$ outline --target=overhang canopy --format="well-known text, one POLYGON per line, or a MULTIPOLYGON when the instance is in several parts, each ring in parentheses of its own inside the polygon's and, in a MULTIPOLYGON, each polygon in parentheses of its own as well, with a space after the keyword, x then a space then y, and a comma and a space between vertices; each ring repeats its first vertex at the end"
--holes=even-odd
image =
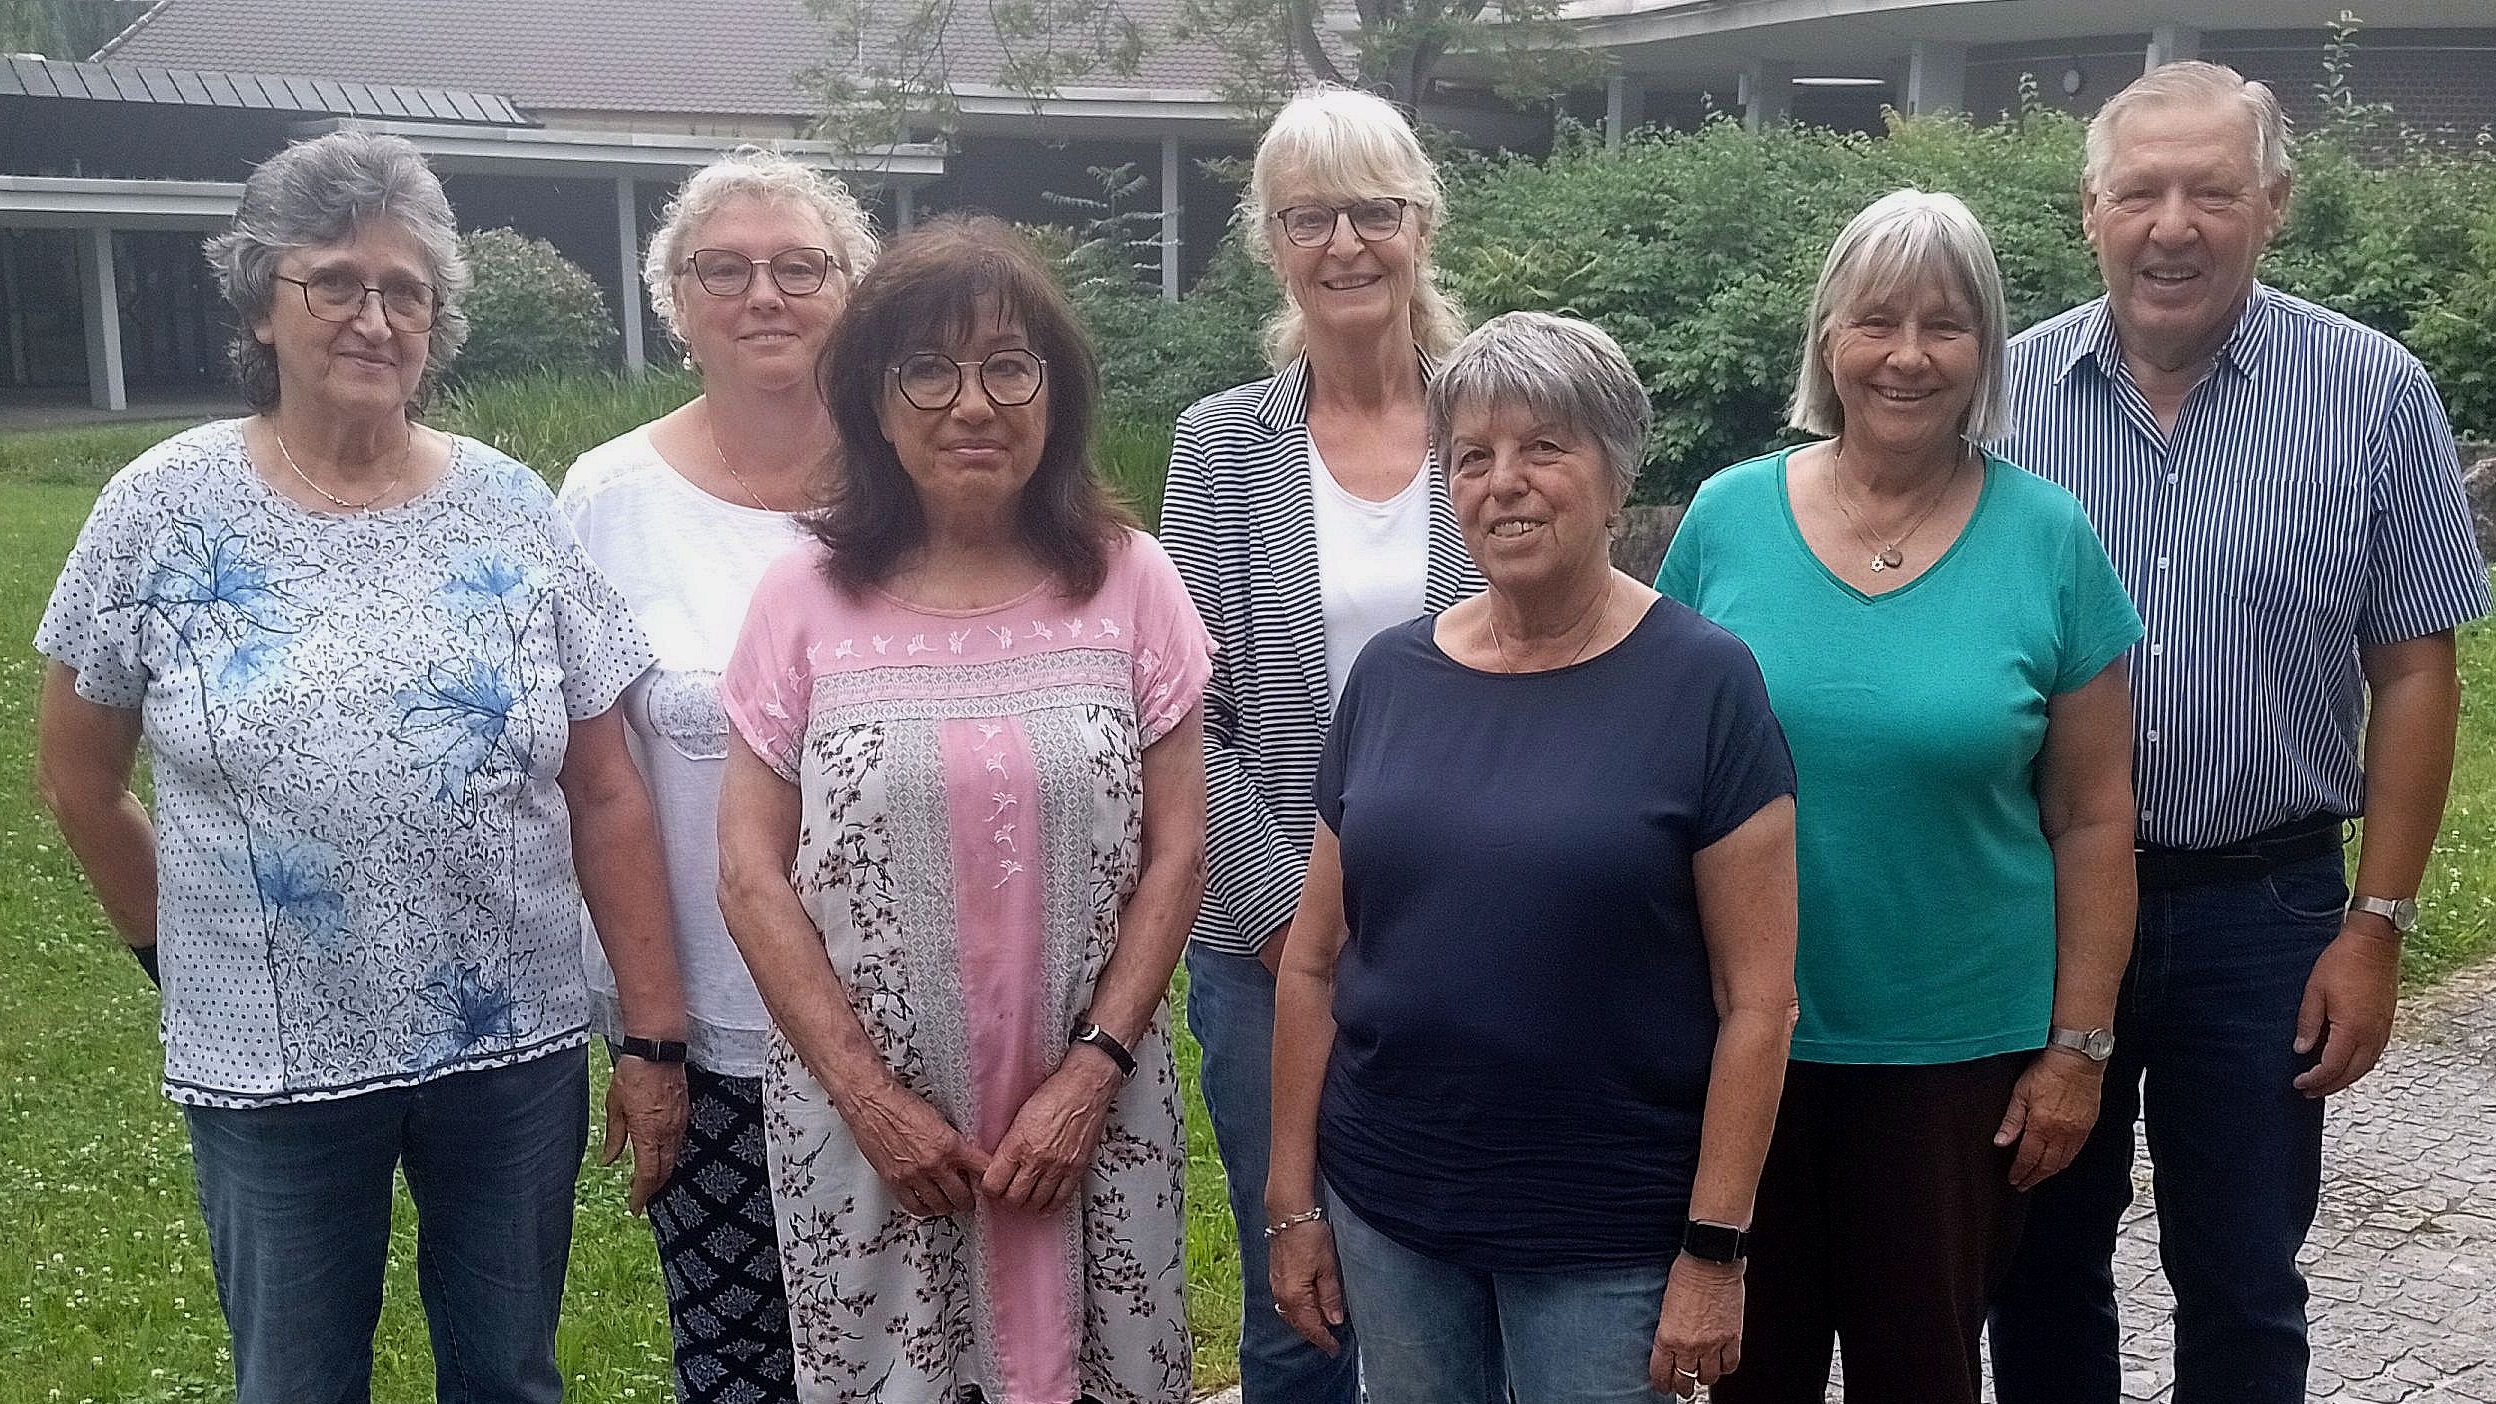
POLYGON ((512 176, 567 177, 615 177, 675 181, 743 145, 756 144, 842 177, 899 186, 923 185, 944 175, 944 158, 936 146, 909 143, 849 152, 822 140, 780 140, 756 143, 740 137, 527 127, 480 127, 356 118, 338 118, 300 124, 293 129, 298 137, 314 137, 345 128, 399 136, 413 143, 437 172, 512 176))

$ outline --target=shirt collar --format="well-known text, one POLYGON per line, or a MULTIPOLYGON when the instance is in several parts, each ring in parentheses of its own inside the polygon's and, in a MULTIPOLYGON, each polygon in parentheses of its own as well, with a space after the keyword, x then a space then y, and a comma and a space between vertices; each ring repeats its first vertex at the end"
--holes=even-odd
MULTIPOLYGON (((2111 299, 2103 295, 2092 304, 2059 369, 2056 383, 2066 380, 2074 368, 2085 361, 2094 363, 2098 373, 2113 381, 2121 374, 2121 350, 2116 326, 2111 314, 2111 299)), ((2215 365, 2229 367, 2245 378, 2254 378, 2259 370, 2273 299, 2267 286, 2256 280, 2235 325, 2215 357, 2215 365)))

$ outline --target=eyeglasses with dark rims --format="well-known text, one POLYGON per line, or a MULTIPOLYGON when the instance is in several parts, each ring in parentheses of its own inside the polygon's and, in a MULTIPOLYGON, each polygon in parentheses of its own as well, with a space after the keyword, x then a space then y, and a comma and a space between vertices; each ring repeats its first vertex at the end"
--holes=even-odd
POLYGON ((774 286, 786 297, 807 297, 819 292, 840 262, 829 250, 817 247, 791 247, 763 259, 753 259, 732 249, 698 248, 680 261, 679 272, 690 271, 706 293, 723 298, 739 296, 747 292, 757 268, 767 269, 774 286))
POLYGON ((1039 394, 1045 379, 1046 360, 1026 349, 1010 348, 997 351, 977 362, 962 362, 938 353, 922 352, 909 355, 891 368, 903 397, 918 410, 932 412, 951 408, 958 400, 964 384, 964 370, 976 370, 984 396, 994 406, 1010 408, 1028 404, 1039 394))
POLYGON ((364 285, 360 276, 337 270, 315 271, 308 279, 274 274, 276 281, 293 284, 302 291, 308 313, 331 324, 356 321, 367 298, 379 296, 385 324, 395 332, 410 334, 430 332, 439 315, 437 291, 429 284, 418 280, 393 281, 382 286, 364 285))
POLYGON ((1271 217, 1280 224, 1288 241, 1298 247, 1319 247, 1331 241, 1339 220, 1349 219, 1355 237, 1363 243, 1376 243, 1391 239, 1400 231, 1411 201, 1401 197, 1376 197, 1339 205, 1296 205, 1275 211, 1271 217))

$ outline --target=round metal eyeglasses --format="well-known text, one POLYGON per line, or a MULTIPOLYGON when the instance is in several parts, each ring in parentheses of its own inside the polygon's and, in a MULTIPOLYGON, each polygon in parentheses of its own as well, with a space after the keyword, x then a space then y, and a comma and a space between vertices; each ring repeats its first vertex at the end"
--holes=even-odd
POLYGON ((997 351, 977 362, 964 362, 933 352, 914 353, 891 368, 903 397, 918 410, 934 412, 951 408, 959 398, 965 381, 964 370, 976 370, 984 397, 994 406, 1009 408, 1028 404, 1039 395, 1045 380, 1046 360, 1027 349, 1014 348, 997 351))
POLYGON ((367 297, 379 297, 385 324, 395 332, 411 334, 430 332, 439 315, 437 295, 432 285, 419 281, 394 282, 380 287, 364 284, 358 276, 339 271, 324 271, 306 279, 274 274, 276 280, 297 286, 303 293, 308 313, 323 321, 344 324, 358 319, 367 297))
POLYGON ((1276 211, 1271 217, 1281 225, 1288 241, 1298 247, 1320 247, 1331 241, 1340 220, 1348 219, 1356 238, 1364 244, 1390 240, 1400 231, 1411 201, 1398 197, 1379 197, 1355 201, 1345 205, 1298 205, 1276 211))
POLYGON ((767 269, 774 286, 786 297, 807 297, 819 292, 839 263, 829 251, 818 247, 791 247, 764 259, 752 259, 737 251, 713 248, 696 249, 679 263, 679 271, 691 271, 704 291, 722 299, 742 295, 749 289, 756 269, 767 269))

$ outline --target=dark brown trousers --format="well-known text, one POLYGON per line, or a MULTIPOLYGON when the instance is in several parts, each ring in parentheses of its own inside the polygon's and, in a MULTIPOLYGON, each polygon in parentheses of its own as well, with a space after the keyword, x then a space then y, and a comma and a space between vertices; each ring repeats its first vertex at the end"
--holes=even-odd
POLYGON ((1979 1341, 1989 1302, 2016 1245, 2027 1199, 2008 1184, 2013 1151, 1992 1145, 2016 1080, 2035 1054, 2017 1053, 1959 1063, 1925 1066, 1791 1063, 1755 1212, 1740 1367, 1712 1392, 1717 1404, 1815 1404, 1827 1397, 1833 1343, 1841 1346, 1846 1404, 1981 1404, 1979 1341))

